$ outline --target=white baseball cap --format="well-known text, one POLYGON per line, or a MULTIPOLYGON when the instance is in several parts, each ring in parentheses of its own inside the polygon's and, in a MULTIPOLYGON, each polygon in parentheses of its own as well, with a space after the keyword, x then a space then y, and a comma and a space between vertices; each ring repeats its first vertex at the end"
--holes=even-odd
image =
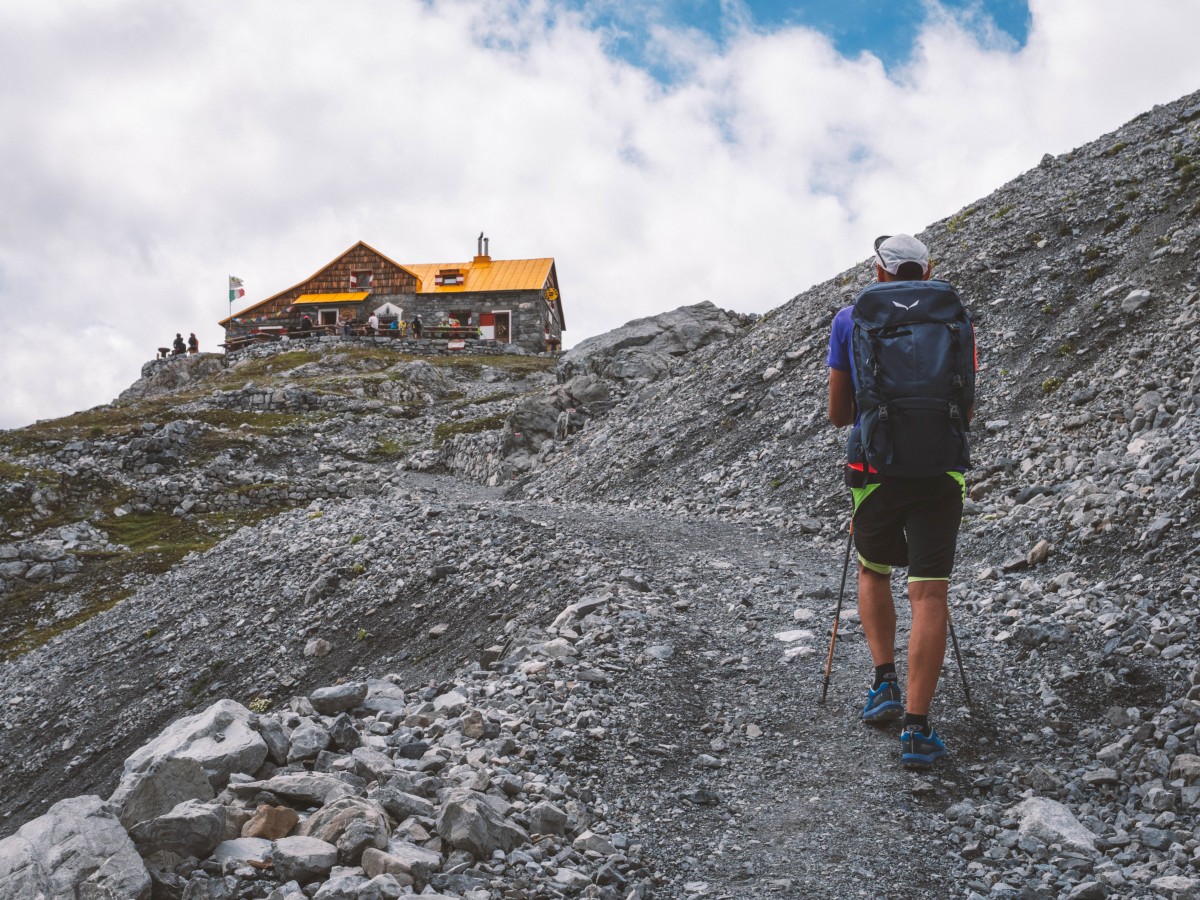
POLYGON ((874 245, 876 262, 891 275, 896 275, 903 264, 910 262, 918 263, 924 273, 929 267, 929 252, 926 245, 911 235, 898 234, 890 236, 885 235, 877 238, 874 245))

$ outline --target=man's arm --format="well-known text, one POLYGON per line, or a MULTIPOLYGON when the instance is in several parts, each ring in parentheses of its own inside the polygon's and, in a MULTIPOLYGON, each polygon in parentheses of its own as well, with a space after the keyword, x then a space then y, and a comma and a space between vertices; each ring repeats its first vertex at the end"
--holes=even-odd
POLYGON ((854 390, 850 372, 833 368, 829 368, 829 393, 828 416, 832 424, 840 427, 854 424, 855 414, 854 390))

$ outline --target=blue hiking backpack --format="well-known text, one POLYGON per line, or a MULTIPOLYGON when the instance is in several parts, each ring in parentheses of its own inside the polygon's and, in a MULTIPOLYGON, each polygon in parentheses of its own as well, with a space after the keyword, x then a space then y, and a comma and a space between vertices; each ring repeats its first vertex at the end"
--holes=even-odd
POLYGON ((851 347, 854 361, 859 422, 851 436, 849 462, 865 462, 880 474, 905 477, 926 477, 970 467, 967 414, 975 399, 974 327, 959 297, 947 281, 889 281, 870 285, 859 293, 853 306, 851 347))

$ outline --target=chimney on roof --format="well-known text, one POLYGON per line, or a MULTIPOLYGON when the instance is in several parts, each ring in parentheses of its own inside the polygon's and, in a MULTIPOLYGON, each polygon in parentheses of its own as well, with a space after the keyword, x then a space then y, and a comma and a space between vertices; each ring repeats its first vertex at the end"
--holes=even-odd
POLYGON ((491 261, 488 248, 489 243, 489 239, 484 236, 484 232, 481 231, 477 243, 477 254, 474 259, 474 264, 479 265, 489 265, 491 261))

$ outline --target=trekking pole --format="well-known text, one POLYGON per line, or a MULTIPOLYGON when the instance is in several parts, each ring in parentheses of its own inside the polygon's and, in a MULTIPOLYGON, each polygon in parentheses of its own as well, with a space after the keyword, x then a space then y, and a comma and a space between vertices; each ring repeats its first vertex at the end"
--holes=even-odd
POLYGON ((969 708, 973 709, 973 705, 958 643, 950 612, 949 604, 947 604, 947 622, 954 652, 966 701, 969 708))
POLYGON ((839 594, 824 674, 824 679, 819 704, 825 703, 831 676, 835 647, 848 572, 851 548, 853 540, 853 516, 851 519, 839 594))

